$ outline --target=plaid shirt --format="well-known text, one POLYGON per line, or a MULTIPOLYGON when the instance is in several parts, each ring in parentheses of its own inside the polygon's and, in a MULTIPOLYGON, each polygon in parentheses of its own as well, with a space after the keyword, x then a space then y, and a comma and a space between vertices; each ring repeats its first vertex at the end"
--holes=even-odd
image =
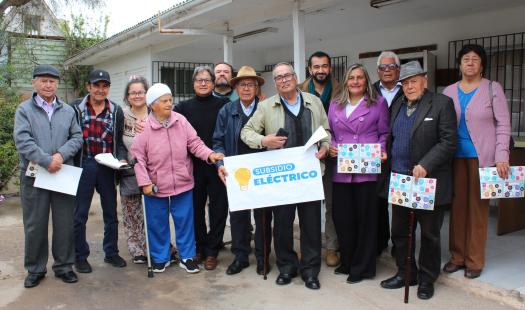
POLYGON ((113 149, 113 113, 111 113, 109 100, 107 100, 104 108, 97 116, 89 101, 86 104, 86 108, 82 114, 82 129, 84 141, 83 148, 83 153, 85 157, 92 158, 99 153, 112 153, 113 149))

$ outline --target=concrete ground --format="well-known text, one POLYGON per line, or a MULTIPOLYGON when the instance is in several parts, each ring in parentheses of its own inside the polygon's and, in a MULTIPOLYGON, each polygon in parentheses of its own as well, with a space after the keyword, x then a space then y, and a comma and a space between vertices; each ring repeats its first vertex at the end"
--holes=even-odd
MULTIPOLYGON (((272 256, 271 260, 273 267, 266 281, 255 273, 255 261, 251 256, 251 266, 236 276, 225 275, 226 268, 233 258, 228 246, 219 254, 219 265, 216 270, 190 275, 177 266, 169 267, 165 273, 155 275, 153 279, 148 279, 145 265, 130 264, 121 226, 120 231, 120 254, 129 262, 127 267, 118 269, 104 263, 101 242, 103 233, 101 211, 97 199, 94 200, 88 226, 88 238, 91 248, 90 261, 94 270, 92 274, 79 274, 79 283, 66 284, 55 278, 51 270, 52 257, 49 264, 47 277, 36 288, 26 289, 22 285, 26 273, 23 267, 24 238, 19 199, 14 196, 0 205, 0 309, 235 309, 320 309, 324 308, 339 309, 466 309, 470 308, 494 310, 525 307, 522 299, 505 296, 487 299, 484 292, 490 292, 501 295, 495 288, 472 285, 468 282, 444 277, 437 283, 435 297, 427 301, 418 300, 415 287, 411 287, 409 304, 403 304, 403 290, 386 290, 379 287, 379 282, 395 273, 392 259, 385 253, 379 262, 376 278, 352 285, 346 283, 346 277, 335 275, 332 268, 323 265, 320 276, 322 288, 318 291, 308 290, 299 278, 294 279, 293 283, 285 287, 277 286, 274 281, 278 273, 272 256)), ((229 240, 229 230, 224 238, 229 240)))

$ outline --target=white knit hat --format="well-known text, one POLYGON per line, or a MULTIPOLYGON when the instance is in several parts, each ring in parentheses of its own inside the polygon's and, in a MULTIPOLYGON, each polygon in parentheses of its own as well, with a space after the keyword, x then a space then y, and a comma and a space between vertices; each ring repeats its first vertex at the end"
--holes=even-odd
POLYGON ((153 103, 160 97, 164 95, 169 94, 171 95, 171 91, 169 87, 165 84, 161 83, 155 83, 155 84, 151 86, 148 90, 146 94, 146 102, 148 107, 153 103))

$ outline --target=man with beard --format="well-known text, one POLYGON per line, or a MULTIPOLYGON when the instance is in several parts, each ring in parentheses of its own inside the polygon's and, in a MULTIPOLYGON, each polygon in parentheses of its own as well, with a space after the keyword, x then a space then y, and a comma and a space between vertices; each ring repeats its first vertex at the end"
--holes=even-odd
MULTIPOLYGON (((320 98, 327 114, 332 95, 336 93, 338 85, 337 81, 331 76, 331 59, 329 55, 323 52, 319 51, 312 54, 308 61, 308 68, 310 77, 303 82, 300 87, 301 91, 310 93, 320 98)), ((332 217, 332 175, 333 171, 332 166, 332 161, 329 157, 325 159, 326 169, 323 178, 323 185, 325 192, 325 229, 326 251, 325 261, 328 266, 335 267, 339 265, 340 260, 337 254, 338 246, 337 237, 332 217)))
POLYGON ((234 101, 239 99, 237 92, 231 87, 230 82, 233 76, 233 70, 234 72, 233 66, 225 62, 221 62, 216 64, 214 68, 215 80, 215 86, 213 91, 213 95, 220 98, 224 98, 230 101, 234 101))

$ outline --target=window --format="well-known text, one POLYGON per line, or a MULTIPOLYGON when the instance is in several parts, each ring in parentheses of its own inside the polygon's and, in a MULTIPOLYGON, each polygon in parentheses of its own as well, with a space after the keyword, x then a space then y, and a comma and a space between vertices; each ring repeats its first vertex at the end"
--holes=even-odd
POLYGON ((31 35, 38 35, 40 34, 41 18, 40 16, 32 15, 24 15, 23 19, 24 33, 31 35))

